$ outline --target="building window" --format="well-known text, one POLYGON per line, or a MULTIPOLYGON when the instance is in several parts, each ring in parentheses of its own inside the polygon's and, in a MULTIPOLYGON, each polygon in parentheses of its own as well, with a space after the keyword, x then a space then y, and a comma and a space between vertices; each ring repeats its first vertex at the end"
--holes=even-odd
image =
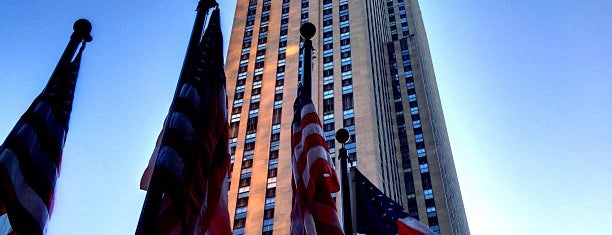
MULTIPOLYGON (((277 177, 270 177, 272 178, 268 178, 267 181, 267 188, 275 188, 276 186, 277 177)), ((275 168, 274 170, 276 170, 275 168)))
POLYGON ((244 198, 249 196, 249 194, 250 186, 246 186, 244 187, 240 187, 238 190, 238 198, 244 198))
POLYGON ((434 207, 427 207, 426 209, 427 213, 427 217, 429 218, 437 216, 436 212, 436 208, 434 207))
POLYGON ((267 218, 269 219, 264 219, 263 223, 263 227, 262 232, 263 232, 267 234, 271 234, 272 230, 273 232, 273 218, 267 218), (266 233, 268 232, 270 232, 270 233, 266 233))
POLYGON ((265 210, 269 209, 274 208, 275 202, 275 197, 269 197, 265 199, 265 206, 264 208, 265 210))
POLYGON ((343 105, 343 110, 353 109, 354 107, 353 101, 353 97, 352 93, 348 94, 344 94, 342 97, 343 105))
POLYGON ((324 115, 330 114, 334 112, 334 105, 333 98, 327 98, 329 99, 324 99, 323 106, 324 115))
POLYGON ((235 218, 234 216, 235 221, 237 219, 241 219, 246 218, 247 211, 247 207, 245 206, 243 207, 237 207, 235 213, 235 218))
MULTIPOLYGON (((251 176, 252 167, 249 167, 241 169, 241 177, 239 178, 243 179, 250 178, 251 176)), ((247 192, 248 191, 248 187, 246 187, 247 192)))

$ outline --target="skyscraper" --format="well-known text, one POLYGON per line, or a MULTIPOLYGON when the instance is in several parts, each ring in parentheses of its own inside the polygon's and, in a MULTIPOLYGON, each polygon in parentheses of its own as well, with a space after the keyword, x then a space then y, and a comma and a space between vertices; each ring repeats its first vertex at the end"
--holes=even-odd
POLYGON ((349 130, 352 139, 346 146, 355 166, 391 198, 401 203, 412 215, 442 234, 469 234, 468 228, 438 92, 426 36, 417 0, 368 1, 364 0, 238 0, 226 64, 230 113, 230 148, 232 163, 229 197, 229 208, 235 234, 289 234, 291 203, 291 131, 292 109, 301 70, 299 26, 308 20, 317 26, 317 33, 314 37, 313 98, 323 122, 326 139, 333 155, 337 147, 334 139, 334 132, 341 127, 349 130))

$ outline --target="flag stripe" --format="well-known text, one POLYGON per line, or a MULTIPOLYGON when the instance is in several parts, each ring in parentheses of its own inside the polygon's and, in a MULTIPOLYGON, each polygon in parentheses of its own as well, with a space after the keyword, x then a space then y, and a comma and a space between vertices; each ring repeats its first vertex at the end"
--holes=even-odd
MULTIPOLYGON (((307 148, 305 149, 309 149, 307 154, 305 158, 303 156, 298 164, 302 173, 301 179, 307 187, 307 189, 316 186, 310 183, 311 177, 311 173, 313 177, 319 177, 319 173, 324 173, 320 171, 325 169, 325 164, 329 164, 325 160, 320 158, 321 155, 326 153, 326 149, 321 146, 314 146, 316 147, 307 148), (325 161, 324 163, 317 163, 320 161, 325 161), (322 169, 317 169, 317 167, 322 167, 322 169)), ((313 198, 311 194, 315 192, 311 190, 308 190, 309 194, 308 193, 309 198, 313 198)), ((315 183, 316 185, 316 181, 312 181, 315 183)))
POLYGON ((13 151, 17 154, 20 167, 26 183, 39 195, 46 205, 50 207, 52 205, 53 191, 58 174, 56 166, 47 156, 45 153, 41 151, 41 147, 38 142, 34 130, 28 125, 22 125, 18 134, 18 138, 13 139, 14 143, 7 145, 13 147, 13 151))
POLYGON ((188 101, 194 105, 196 110, 200 110, 199 104, 200 104, 201 99, 198 91, 197 88, 192 85, 188 83, 185 83, 181 88, 179 95, 179 97, 180 97, 188 101))
POLYGON ((169 127, 175 130, 180 133, 181 136, 182 134, 182 141, 189 143, 193 142, 194 134, 194 130, 193 126, 189 120, 188 117, 183 114, 179 112, 174 112, 169 115, 169 127))
MULTIPOLYGON (((61 159, 61 153, 63 146, 63 142, 65 139, 65 132, 63 128, 54 130, 53 132, 50 132, 48 127, 53 125, 48 124, 45 117, 50 115, 41 115, 38 113, 30 112, 26 112, 17 125, 16 125, 11 134, 11 136, 7 137, 7 141, 10 141, 11 138, 19 138, 19 132, 23 125, 27 125, 31 126, 33 130, 35 130, 37 136, 40 141, 38 142, 43 152, 47 153, 56 166, 59 166, 61 159)), ((42 112, 42 105, 40 110, 42 112)))
POLYGON ((398 226, 398 234, 401 235, 435 235, 435 233, 430 230, 427 226, 421 223, 417 220, 411 217, 407 217, 400 219, 396 220, 397 228, 398 226))
MULTIPOLYGON (((4 208, 2 208, 11 212, 7 214, 10 221, 10 229, 20 231, 24 234, 42 234, 41 229, 38 222, 30 213, 30 212, 19 203, 11 203, 4 208)), ((7 172, 6 172, 4 167, 0 167, 0 185, 3 189, 7 189, 3 192, 3 200, 6 200, 10 202, 18 202, 18 197, 14 189, 7 172)), ((18 234, 15 232, 9 234, 18 234)))
MULTIPOLYGON (((12 186, 13 192, 18 195, 16 198, 24 208, 24 209, 28 211, 31 216, 34 216, 40 228, 44 228, 49 216, 46 204, 32 188, 26 183, 16 154, 9 149, 4 149, 0 155, 0 162, 6 173, 6 177, 8 177, 12 186)), ((13 216, 10 213, 9 216, 13 216)))
MULTIPOLYGON (((170 148, 174 150, 178 155, 178 156, 186 165, 190 165, 190 159, 185 156, 190 156, 192 153, 191 143, 187 142, 185 136, 182 135, 181 132, 173 128, 169 128, 165 130, 165 134, 162 141, 162 147, 170 148)), ((161 153, 158 157, 159 158, 163 156, 161 153)))
MULTIPOLYGON (((201 115, 197 114, 201 111, 197 108, 200 104, 194 104, 193 102, 182 97, 177 97, 174 103, 173 104, 172 111, 174 112, 178 112, 182 113, 185 117, 187 117, 189 121, 193 127, 194 130, 200 130, 201 120, 199 117, 201 115)), ((192 85, 196 86, 199 84, 193 84, 192 85)))
MULTIPOLYGON (((32 157, 33 159, 32 153, 31 153, 27 142, 23 138, 22 136, 14 136, 17 138, 12 138, 4 145, 7 147, 6 150, 10 150, 16 158, 16 164, 19 164, 20 174, 23 178, 25 183, 35 192, 39 195, 46 195, 41 198, 47 206, 50 204, 50 199, 47 195, 52 196, 51 193, 52 190, 51 185, 47 178, 33 162, 32 157)), ((26 126, 22 125, 21 127, 26 126)))
MULTIPOLYGON (((41 100, 37 103, 33 109, 33 112, 36 113, 44 124, 43 126, 39 126, 41 131, 45 135, 44 139, 48 141, 54 141, 47 145, 52 148, 46 153, 51 154, 60 151, 63 147, 65 141, 66 133, 67 129, 62 125, 58 121, 53 113, 52 109, 47 102, 41 100), (55 148, 52 146, 60 146, 55 148)), ((53 159, 56 165, 58 165, 61 159, 53 159)))
POLYGON ((156 165, 163 169, 167 169, 175 177, 174 181, 177 182, 184 176, 182 174, 184 170, 185 165, 179 153, 176 152, 174 148, 169 147, 165 146, 162 146, 159 151, 160 156, 157 160, 156 165))
POLYGON ((20 147, 28 148, 28 150, 30 157, 24 157, 25 162, 31 162, 31 167, 27 168, 38 170, 31 172, 38 176, 37 178, 41 179, 46 180, 43 187, 52 188, 55 186, 55 182, 58 174, 56 165, 42 149, 39 143, 38 137, 33 128, 26 124, 22 126, 18 132, 18 135, 23 138, 19 142, 26 145, 20 145, 20 147))

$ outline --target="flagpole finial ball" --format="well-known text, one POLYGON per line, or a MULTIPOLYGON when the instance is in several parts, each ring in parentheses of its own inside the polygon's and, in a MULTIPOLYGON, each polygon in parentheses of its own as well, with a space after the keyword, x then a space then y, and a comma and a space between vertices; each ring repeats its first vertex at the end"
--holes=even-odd
POLYGON ((74 22, 73 29, 76 34, 80 36, 85 40, 87 41, 91 41, 91 37, 90 34, 92 29, 92 25, 91 24, 88 20, 84 19, 80 19, 74 22))
POLYGON ((307 40, 313 37, 316 31, 316 29, 315 25, 309 22, 306 22, 302 24, 300 28, 300 32, 302 36, 303 37, 307 40))
POLYGON ((84 34, 88 34, 90 33, 92 29, 92 25, 91 24, 88 20, 84 19, 80 19, 76 21, 73 26, 74 31, 80 33, 84 34))
POLYGON ((342 128, 343 129, 339 129, 336 133, 336 140, 341 143, 343 144, 348 142, 350 135, 348 131, 346 129, 342 128))

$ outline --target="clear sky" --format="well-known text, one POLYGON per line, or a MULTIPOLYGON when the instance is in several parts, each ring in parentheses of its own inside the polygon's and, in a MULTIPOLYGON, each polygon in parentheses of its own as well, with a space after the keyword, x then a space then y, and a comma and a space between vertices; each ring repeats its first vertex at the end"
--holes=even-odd
MULTIPOLYGON (((515 1, 423 0, 420 4, 427 32, 467 215, 472 234, 605 234, 612 230, 612 153, 608 149, 612 144, 612 16, 612 2, 604 0, 578 1, 515 1)), ((56 195, 54 213, 48 228, 48 234, 133 234, 145 194, 138 189, 141 173, 147 163, 171 101, 194 19, 196 1, 92 1, 88 0, 40 1, 0 1, 0 141, 4 139, 21 115, 43 88, 68 40, 73 22, 80 17, 92 21, 94 39, 85 50, 56 195)), ((229 39, 234 1, 221 1, 225 38, 229 39)))

